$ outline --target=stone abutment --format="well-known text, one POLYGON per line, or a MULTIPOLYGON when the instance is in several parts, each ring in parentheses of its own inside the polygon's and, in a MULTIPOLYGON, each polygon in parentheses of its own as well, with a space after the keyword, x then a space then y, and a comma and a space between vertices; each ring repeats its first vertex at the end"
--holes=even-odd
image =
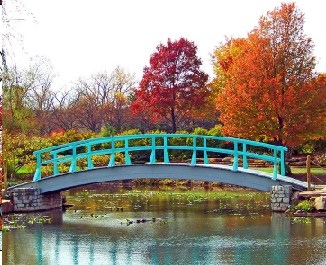
POLYGON ((11 195, 13 204, 14 212, 26 212, 37 211, 48 210, 62 207, 62 199, 61 192, 47 193, 41 194, 41 190, 37 188, 18 188, 13 191, 11 195))

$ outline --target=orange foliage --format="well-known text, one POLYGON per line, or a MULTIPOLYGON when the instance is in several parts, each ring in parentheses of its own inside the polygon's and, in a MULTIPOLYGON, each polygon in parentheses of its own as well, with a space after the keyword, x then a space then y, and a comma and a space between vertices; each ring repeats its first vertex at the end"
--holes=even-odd
POLYGON ((234 49, 235 45, 239 52, 230 59, 226 57, 216 58, 221 67, 217 70, 224 73, 224 82, 219 81, 220 87, 216 102, 218 108, 221 112, 220 119, 224 124, 224 133, 232 136, 264 140, 272 140, 280 144, 291 146, 295 146, 316 135, 325 135, 325 102, 326 98, 325 75, 320 75, 317 79, 313 70, 315 66, 312 50, 313 46, 311 39, 307 38, 302 29, 303 21, 303 15, 296 8, 294 4, 282 4, 281 8, 276 9, 260 19, 259 27, 250 33, 245 41, 232 42, 234 46, 227 44, 222 48, 234 49))

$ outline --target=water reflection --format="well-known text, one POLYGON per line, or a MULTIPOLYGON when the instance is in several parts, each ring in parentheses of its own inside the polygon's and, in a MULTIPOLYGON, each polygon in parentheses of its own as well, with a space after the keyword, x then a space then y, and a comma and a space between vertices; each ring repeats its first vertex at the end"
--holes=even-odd
MULTIPOLYGON (((4 264, 26 265, 45 264, 83 264, 92 265, 113 264, 244 264, 325 264, 326 226, 323 219, 314 219, 309 223, 296 223, 280 214, 272 214, 259 208, 253 211, 225 212, 221 211, 215 212, 211 211, 219 204, 220 199, 212 198, 191 205, 179 204, 171 196, 167 198, 162 195, 147 201, 147 210, 140 210, 126 207, 124 211, 112 211, 102 207, 88 208, 84 205, 93 205, 88 201, 80 201, 80 204, 65 212, 58 211, 48 213, 53 219, 51 224, 43 225, 34 225, 21 230, 15 230, 5 233, 3 246, 4 264), (126 219, 149 218, 153 217, 168 217, 170 224, 163 224, 146 222, 127 226, 126 219), (155 204, 159 206, 148 207, 155 204)), ((118 196, 113 200, 121 204, 131 203, 123 200, 128 197, 118 196)), ((94 196, 93 200, 101 199, 104 206, 111 201, 99 196, 94 196)), ((233 200, 234 205, 243 203, 241 197, 237 202, 233 200)), ((78 202, 78 196, 74 196, 74 202, 78 202)), ((257 200, 249 204, 259 205, 257 200)), ((135 199, 138 203, 142 202, 139 197, 135 199)), ((248 196, 248 202, 253 201, 248 196)), ((94 195, 99 193, 90 192, 94 195)))

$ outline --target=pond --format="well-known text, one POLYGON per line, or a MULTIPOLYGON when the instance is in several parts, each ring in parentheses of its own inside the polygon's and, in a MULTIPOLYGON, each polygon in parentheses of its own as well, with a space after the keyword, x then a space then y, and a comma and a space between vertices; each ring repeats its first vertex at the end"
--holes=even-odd
POLYGON ((75 205, 65 211, 58 210, 38 213, 9 215, 5 217, 6 231, 3 235, 3 265, 66 264, 104 265, 111 264, 263 264, 326 264, 326 219, 316 218, 311 219, 286 217, 282 214, 271 214, 269 206, 269 194, 247 190, 235 192, 217 189, 178 190, 174 189, 115 187, 108 184, 100 184, 77 189, 66 192, 67 202, 75 205))

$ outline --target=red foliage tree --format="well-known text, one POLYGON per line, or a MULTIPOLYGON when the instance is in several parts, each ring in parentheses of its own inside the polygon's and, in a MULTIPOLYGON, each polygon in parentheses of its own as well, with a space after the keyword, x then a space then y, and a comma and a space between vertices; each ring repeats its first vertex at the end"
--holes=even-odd
MULTIPOLYGON (((260 19, 258 27, 250 33, 247 39, 234 42, 238 51, 232 58, 219 56, 215 65, 222 74, 218 75, 225 79, 214 83, 223 86, 218 89, 217 107, 221 112, 220 119, 224 124, 224 133, 235 136, 263 140, 273 140, 277 143, 289 146, 295 146, 312 137, 325 133, 325 102, 326 98, 325 79, 322 75, 318 79, 314 73, 315 59, 312 53, 313 45, 312 40, 305 35, 303 31, 304 16, 293 4, 282 4, 281 8, 277 8, 260 19)), ((224 49, 228 47, 235 49, 235 45, 224 45, 224 49)))
POLYGON ((166 45, 161 44, 157 47, 157 51, 152 54, 150 60, 150 66, 144 68, 143 76, 139 88, 135 90, 135 99, 132 105, 133 114, 137 114, 141 113, 145 118, 149 119, 153 122, 163 121, 169 124, 173 133, 176 131, 180 122, 185 118, 193 117, 198 115, 198 110, 205 106, 205 101, 209 92, 206 85, 209 76, 200 70, 201 60, 196 56, 197 48, 194 43, 182 38, 173 42, 169 39, 166 45))

